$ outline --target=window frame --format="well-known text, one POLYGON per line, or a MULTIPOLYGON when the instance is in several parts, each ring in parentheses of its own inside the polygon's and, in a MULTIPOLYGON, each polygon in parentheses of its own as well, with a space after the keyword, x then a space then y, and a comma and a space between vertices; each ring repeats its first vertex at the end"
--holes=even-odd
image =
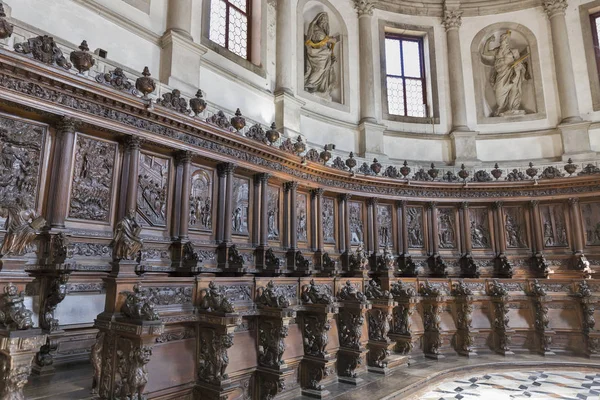
POLYGON ((212 13, 212 1, 209 1, 209 22, 208 31, 209 33, 208 38, 214 43, 239 57, 248 61, 252 60, 252 50, 251 46, 252 32, 252 0, 245 0, 246 4, 246 12, 245 12, 239 8, 229 0, 217 0, 225 3, 225 45, 223 46, 211 40, 210 35, 212 19, 210 17, 212 13), (230 31, 229 27, 230 15, 230 8, 234 9, 245 17, 247 29, 246 36, 246 58, 236 53, 229 48, 229 37, 230 31))
POLYGON ((395 40, 399 42, 400 50, 400 64, 402 71, 402 75, 394 75, 387 72, 387 51, 386 54, 385 75, 386 87, 385 98, 386 96, 388 107, 388 115, 399 117, 420 118, 424 119, 429 118, 429 106, 427 102, 427 80, 424 53, 424 38, 421 36, 416 36, 399 34, 390 32, 386 32, 383 40, 395 40), (406 79, 420 80, 422 84, 422 104, 425 105, 424 116, 412 116, 408 115, 408 103, 406 93, 406 79), (417 42, 419 49, 420 62, 419 65, 421 78, 405 76, 404 65, 403 42, 417 42), (396 114, 392 114, 389 109, 389 98, 387 85, 387 81, 389 77, 398 79, 402 79, 404 110, 404 115, 396 114))
POLYGON ((596 21, 600 19, 600 10, 589 15, 590 22, 590 26, 594 48, 594 54, 596 62, 596 70, 600 79, 600 33, 598 30, 596 21))

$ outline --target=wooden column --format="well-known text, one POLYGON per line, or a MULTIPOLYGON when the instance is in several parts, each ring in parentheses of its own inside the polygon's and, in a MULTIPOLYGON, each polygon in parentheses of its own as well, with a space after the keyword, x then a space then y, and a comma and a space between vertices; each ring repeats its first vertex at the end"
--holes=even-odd
POLYGON ((532 233, 534 237, 532 245, 534 254, 543 252, 543 236, 541 231, 541 227, 539 207, 539 201, 534 200, 529 203, 532 221, 532 233))
POLYGON ((313 216, 313 223, 311 227, 312 234, 311 243, 312 250, 316 252, 322 253, 324 248, 323 227, 322 206, 323 195, 324 191, 322 188, 318 188, 311 191, 311 201, 313 216))
POLYGON ((69 187, 72 180, 71 171, 75 141, 75 133, 76 127, 75 120, 69 117, 62 117, 56 131, 57 142, 55 154, 57 155, 55 160, 56 166, 54 170, 56 177, 54 184, 54 192, 51 216, 52 216, 51 225, 52 228, 64 228, 69 206, 68 208, 69 187))
POLYGON ((178 161, 182 169, 182 176, 180 186, 180 194, 181 198, 180 202, 179 221, 179 241, 184 242, 188 240, 189 236, 190 197, 191 185, 191 179, 190 175, 191 171, 191 163, 192 153, 188 151, 183 151, 178 154, 178 161))
POLYGON ((502 201, 495 202, 493 207, 495 212, 494 215, 495 223, 496 241, 497 251, 498 255, 505 253, 506 249, 506 240, 503 213, 502 209, 503 205, 502 201))
POLYGON ((399 224, 399 235, 398 235, 401 239, 400 244, 401 242, 401 248, 399 245, 399 254, 409 254, 408 228, 407 219, 407 212, 408 204, 406 200, 402 200, 396 203, 399 208, 399 213, 401 213, 401 220, 399 224))
POLYGON ((255 175, 255 179, 259 178, 258 179, 260 183, 260 234, 259 245, 264 248, 268 247, 268 181, 271 175, 267 173, 263 173, 255 175))
POLYGON ((260 241, 261 231, 260 233, 261 226, 260 221, 261 223, 261 212, 260 189, 260 183, 259 174, 255 174, 253 178, 253 184, 254 188, 253 193, 253 203, 252 211, 253 215, 252 222, 251 241, 254 247, 259 245, 260 241))
POLYGON ((379 232, 378 209, 378 205, 379 199, 375 198, 372 198, 372 223, 373 227, 372 244, 374 253, 379 253, 379 232))
POLYGON ((297 211, 296 198, 297 192, 298 182, 287 182, 284 186, 286 192, 288 196, 287 202, 288 206, 288 213, 286 214, 288 225, 286 229, 289 233, 289 250, 295 251, 297 248, 297 211))
POLYGON ((572 246, 574 254, 583 254, 584 246, 585 245, 584 241, 582 223, 582 217, 581 219, 579 200, 578 198, 571 198, 568 200, 570 211, 570 216, 572 221, 571 225, 573 230, 573 244, 572 246))
POLYGON ((346 215, 347 211, 347 202, 351 195, 345 194, 340 194, 338 197, 338 245, 339 253, 343 254, 349 249, 347 245, 347 231, 346 227, 347 223, 346 215))
POLYGON ((232 227, 232 211, 233 173, 236 167, 236 165, 232 163, 222 163, 217 165, 217 171, 219 180, 217 217, 217 241, 223 244, 227 244, 231 243, 232 227))
POLYGON ((137 208, 138 176, 139 176, 139 164, 141 141, 138 137, 131 136, 127 140, 126 144, 129 155, 129 163, 127 172, 127 186, 125 204, 125 214, 130 211, 135 212, 137 208))
POLYGON ((431 222, 430 226, 431 228, 431 240, 432 250, 431 254, 433 255, 438 254, 439 246, 438 228, 437 217, 437 202, 431 202, 427 204, 429 210, 429 214, 431 222))
POLYGON ((369 198, 367 201, 367 223, 366 236, 365 251, 369 254, 375 251, 374 239, 375 231, 374 233, 375 228, 374 217, 374 211, 377 200, 376 198, 369 198))
POLYGON ((469 203, 465 202, 461 202, 461 206, 462 214, 461 212, 463 227, 464 249, 464 254, 471 254, 472 250, 472 241, 470 220, 469 209, 469 203))

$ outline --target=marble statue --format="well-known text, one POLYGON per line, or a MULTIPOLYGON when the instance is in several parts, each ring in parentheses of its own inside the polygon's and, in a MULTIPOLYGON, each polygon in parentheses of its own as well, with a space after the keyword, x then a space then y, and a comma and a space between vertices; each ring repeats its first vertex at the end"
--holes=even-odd
POLYGON ((330 98, 331 92, 336 83, 335 64, 337 60, 334 54, 334 48, 339 39, 335 37, 330 36, 329 17, 326 12, 320 12, 310 24, 305 39, 305 75, 304 79, 306 92, 312 93, 330 98))
POLYGON ((492 66, 492 72, 490 76, 490 82, 495 94, 497 107, 493 114, 494 117, 499 117, 524 115, 525 111, 521 108, 522 98, 522 89, 524 81, 530 79, 527 60, 530 55, 529 53, 521 55, 519 51, 510 47, 511 32, 508 31, 500 36, 500 45, 494 49, 491 49, 491 45, 494 40, 494 36, 491 36, 486 42, 481 57, 484 64, 492 66))

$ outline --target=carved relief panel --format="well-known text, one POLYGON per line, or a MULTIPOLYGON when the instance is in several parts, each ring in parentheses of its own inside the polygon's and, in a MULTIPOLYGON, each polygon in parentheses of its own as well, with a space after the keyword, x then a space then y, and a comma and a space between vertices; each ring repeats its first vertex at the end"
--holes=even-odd
POLYGON ((280 236, 279 219, 279 210, 280 188, 273 186, 268 186, 268 240, 279 240, 280 236))
POLYGON ((539 207, 541 218, 544 247, 563 247, 568 246, 567 228, 565 218, 565 207, 561 204, 556 204, 554 205, 541 205, 539 207))
POLYGON ((384 247, 389 244, 391 246, 393 242, 392 239, 393 226, 392 225, 392 205, 377 205, 376 210, 377 210, 378 232, 378 236, 379 246, 384 247))
POLYGON ((325 197, 324 196, 322 206, 322 213, 323 235, 323 239, 324 243, 331 244, 336 244, 335 235, 335 203, 334 199, 325 197))
POLYGON ((23 203, 24 208, 35 209, 40 185, 40 178, 43 152, 46 136, 46 128, 9 118, 0 117, 0 204, 13 204, 17 198, 23 203))
POLYGON ((241 177, 234 177, 233 180, 232 209, 232 230, 233 234, 242 235, 248 235, 249 231, 249 189, 250 187, 249 180, 241 177))
POLYGON ((213 172, 192 165, 191 181, 190 206, 189 227, 192 229, 211 232, 213 225, 213 211, 214 207, 213 196, 213 172))
POLYGON ((159 156, 146 153, 140 153, 138 188, 138 198, 137 205, 141 223, 145 225, 162 227, 166 226, 166 222, 168 198, 168 190, 170 166, 170 160, 159 156))
POLYGON ((477 249, 487 249, 491 248, 491 237, 489 223, 489 214, 487 208, 469 208, 469 220, 471 232, 471 236, 472 248, 477 249))
POLYGON ((581 211, 585 226, 585 238, 587 246, 600 246, 600 203, 585 203, 581 205, 581 211))
POLYGON ((409 248, 413 248, 420 249, 424 247, 424 241, 423 218, 423 207, 407 207, 407 217, 408 239, 409 248))
POLYGON ((296 234, 298 242, 306 242, 308 239, 308 224, 307 201, 307 195, 302 193, 296 193, 296 213, 297 223, 296 227, 297 231, 296 234))
POLYGON ((71 190, 69 218, 102 222, 110 222, 114 176, 114 169, 118 145, 115 143, 89 137, 81 134, 77 134, 74 159, 73 180, 71 190))
POLYGON ((525 218, 524 217, 523 210, 519 207, 503 207, 504 217, 505 239, 507 248, 527 248, 528 246, 526 234, 525 218))
POLYGON ((437 212, 438 216, 438 231, 439 245, 440 249, 455 249, 457 246, 457 229, 455 209, 449 208, 439 208, 437 212))
POLYGON ((350 235, 351 239, 351 243, 356 245, 360 243, 364 242, 364 235, 363 212, 363 208, 362 203, 354 202, 348 202, 349 217, 350 235))

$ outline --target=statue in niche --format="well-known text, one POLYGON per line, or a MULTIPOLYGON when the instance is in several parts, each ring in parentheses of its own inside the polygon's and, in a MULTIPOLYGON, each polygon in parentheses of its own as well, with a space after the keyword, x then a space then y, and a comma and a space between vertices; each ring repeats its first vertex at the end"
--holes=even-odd
POLYGON ((304 78, 305 86, 305 90, 310 93, 321 95, 329 99, 331 98, 331 92, 336 83, 335 64, 337 60, 334 54, 335 45, 339 41, 339 37, 334 37, 330 36, 329 17, 326 12, 320 12, 313 20, 310 24, 305 39, 305 74, 304 78))
POLYGON ((454 248, 455 246, 454 218, 452 216, 450 210, 440 210, 439 223, 438 221, 439 233, 438 233, 440 248, 454 248))
POLYGON ((486 42, 481 57, 483 63, 492 66, 492 72, 490 76, 490 82, 495 94, 497 107, 493 114, 494 117, 502 117, 524 115, 525 111, 521 109, 522 95, 522 87, 525 80, 531 79, 527 60, 531 54, 529 53, 522 55, 519 50, 510 47, 511 31, 508 31, 500 36, 500 45, 496 48, 491 50, 491 45, 494 40, 494 36, 491 36, 486 42))

